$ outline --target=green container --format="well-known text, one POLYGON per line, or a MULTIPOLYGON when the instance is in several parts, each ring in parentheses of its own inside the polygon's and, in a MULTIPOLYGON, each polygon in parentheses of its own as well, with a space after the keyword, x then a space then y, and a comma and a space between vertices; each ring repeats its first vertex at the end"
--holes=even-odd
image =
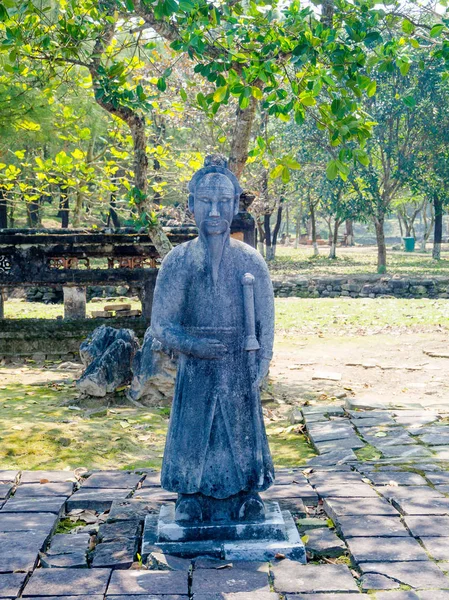
POLYGON ((405 237, 403 238, 405 250, 407 252, 414 252, 415 246, 415 238, 413 237, 405 237))

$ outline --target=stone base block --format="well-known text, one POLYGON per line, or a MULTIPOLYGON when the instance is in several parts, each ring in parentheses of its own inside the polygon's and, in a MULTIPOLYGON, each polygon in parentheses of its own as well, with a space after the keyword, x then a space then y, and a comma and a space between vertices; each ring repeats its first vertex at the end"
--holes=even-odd
POLYGON ((191 558, 202 556, 216 557, 226 560, 259 561, 272 560, 278 555, 306 564, 306 551, 292 517, 288 511, 281 511, 277 502, 266 503, 266 520, 252 523, 241 523, 211 524, 180 526, 174 519, 174 504, 164 505, 161 509, 157 527, 157 536, 155 536, 155 523, 153 515, 148 515, 145 521, 141 554, 143 558, 156 550, 168 554, 191 558))

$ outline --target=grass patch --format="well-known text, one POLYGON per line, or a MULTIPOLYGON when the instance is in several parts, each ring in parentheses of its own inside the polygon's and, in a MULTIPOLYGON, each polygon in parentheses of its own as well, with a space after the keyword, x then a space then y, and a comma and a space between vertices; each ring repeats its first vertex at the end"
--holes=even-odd
POLYGON ((381 452, 371 445, 367 445, 362 448, 358 449, 354 451, 359 461, 368 461, 377 460, 381 458, 382 456, 381 452))
MULTIPOLYGON (((10 299, 5 302, 5 318, 12 319, 19 319, 28 318, 32 319, 45 318, 50 319, 52 318, 63 317, 64 311, 63 304, 48 304, 33 302, 27 302, 23 299, 10 299)), ((113 303, 104 301, 102 302, 89 302, 86 306, 86 313, 89 318, 92 310, 96 311, 103 310, 103 306, 109 304, 113 303)), ((141 309, 141 305, 140 301, 128 301, 127 299, 126 304, 131 304, 131 310, 141 309)))
MULTIPOLYGON (((320 247, 320 254, 317 258, 313 256, 313 251, 311 247, 304 247, 298 248, 278 246, 276 260, 269 263, 269 268, 273 275, 315 275, 342 275, 373 274, 377 273, 377 249, 372 247, 337 248, 337 259, 328 259, 329 247, 320 247)), ((428 277, 434 275, 449 275, 449 252, 446 244, 441 255, 442 260, 438 261, 433 260, 430 252, 426 253, 407 253, 399 251, 389 251, 387 255, 387 273, 391 275, 395 274, 428 277)))
POLYGON ((83 527, 88 526, 86 522, 82 520, 74 521, 69 518, 60 519, 58 523, 57 527, 54 534, 69 534, 74 529, 79 527, 83 527))
POLYGON ((303 465, 307 462, 307 460, 316 456, 316 453, 308 441, 304 434, 295 432, 288 422, 277 421, 276 423, 267 425, 266 429, 270 448, 272 454, 275 467, 291 467, 303 465))

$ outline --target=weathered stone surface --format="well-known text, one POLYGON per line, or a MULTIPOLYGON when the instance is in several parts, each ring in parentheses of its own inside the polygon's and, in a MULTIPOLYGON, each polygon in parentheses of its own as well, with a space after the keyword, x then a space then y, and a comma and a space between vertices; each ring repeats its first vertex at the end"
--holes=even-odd
MULTIPOLYGON (((376 594, 376 600, 423 600, 422 594, 423 592, 419 594, 411 590, 404 591, 390 592, 382 592, 376 594)), ((438 597, 433 595, 427 600, 438 600, 438 597)), ((437 594, 440 592, 432 591, 431 594, 437 594)))
POLYGON ((363 575, 360 579, 360 584, 362 591, 378 590, 382 590, 386 589, 390 590, 399 588, 401 584, 397 583, 395 586, 391 579, 383 575, 374 573, 372 574, 367 574, 363 575))
POLYGON ((321 454, 325 454, 333 452, 340 451, 343 449, 356 449, 361 448, 366 445, 362 440, 355 435, 344 437, 339 440, 332 440, 320 442, 314 442, 314 445, 317 451, 321 454))
POLYGON ((307 551, 318 557, 327 557, 329 558, 342 556, 347 550, 345 543, 335 534, 335 532, 327 528, 325 528, 308 530, 305 535, 306 537, 305 546, 307 551))
POLYGON ((188 595, 188 573, 177 571, 160 571, 130 570, 126 571, 118 570, 114 570, 111 579, 108 589, 108 597, 118 595, 130 595, 134 594, 139 595, 188 595))
POLYGON ((137 484, 143 479, 145 475, 141 473, 128 472, 124 471, 105 471, 94 473, 82 482, 82 490, 91 488, 98 489, 132 489, 136 488, 137 484))
POLYGON ((299 498, 303 500, 306 505, 315 505, 318 501, 318 496, 316 491, 307 483, 305 484, 294 484, 278 486, 273 486, 263 493, 264 500, 283 500, 293 498, 299 498))
POLYGON ((393 502, 395 506, 399 509, 402 514, 407 515, 445 515, 449 514, 449 498, 443 497, 445 498, 438 498, 418 500, 409 501, 405 499, 394 499, 393 502))
POLYGON ((160 502, 154 503, 144 500, 140 500, 132 498, 124 500, 114 500, 111 507, 108 519, 109 522, 128 520, 134 520, 143 521, 147 514, 157 514, 160 509, 160 502))
POLYGON ((361 482, 356 484, 348 483, 343 485, 332 483, 317 486, 317 490, 320 497, 325 498, 329 497, 330 498, 373 498, 378 499, 378 495, 373 488, 368 485, 361 482))
POLYGON ((339 521, 340 516, 361 516, 368 515, 391 516, 398 516, 398 512, 387 502, 380 499, 370 498, 365 499, 361 498, 355 498, 350 500, 342 498, 324 498, 324 510, 335 522, 339 521))
MULTIPOLYGON (((189 570, 192 564, 192 560, 174 556, 161 552, 151 552, 148 556, 146 563, 149 569, 153 570, 184 571, 184 572, 189 570)), ((213 559, 208 559, 212 562, 213 559)))
POLYGON ((42 484, 38 483, 34 484, 24 484, 19 486, 16 491, 14 497, 23 499, 28 498, 35 498, 56 496, 63 497, 63 496, 67 497, 73 493, 73 484, 70 482, 55 482, 53 483, 48 483, 42 484))
POLYGON ((176 356, 170 353, 164 352, 162 346, 153 336, 149 328, 145 334, 142 347, 136 354, 132 363, 132 370, 133 376, 128 394, 131 399, 139 402, 147 406, 158 406, 170 403, 173 396, 176 375, 177 363, 176 356))
POLYGON ((420 486, 427 485, 426 480, 421 475, 411 472, 384 471, 380 472, 374 472, 369 475, 369 479, 376 485, 389 485, 412 486, 420 486))
POLYGON ((101 525, 98 531, 98 540, 101 542, 108 542, 117 541, 128 538, 136 538, 139 534, 141 530, 141 522, 137 520, 129 520, 125 521, 120 521, 112 523, 106 523, 101 525))
POLYGON ((40 531, 49 534, 55 526, 58 520, 57 515, 50 513, 5 513, 1 510, 0 515, 0 532, 40 531))
POLYGON ((389 516, 376 516, 367 515, 363 516, 339 516, 337 523, 338 528, 341 532, 345 539, 355 537, 372 537, 376 538, 383 537, 391 538, 396 537, 408 537, 409 533, 402 523, 399 517, 389 516))
POLYGON ((357 458, 352 449, 343 449, 327 453, 313 458, 309 460, 307 464, 309 467, 318 466, 323 466, 327 465, 331 466, 343 464, 349 462, 356 462, 357 458))
POLYGON ((385 458, 397 458, 399 457, 405 459, 423 458, 432 457, 433 455, 431 451, 424 447, 419 445, 414 446, 412 445, 397 445, 395 446, 382 446, 382 453, 385 458))
POLYGON ((23 573, 10 573, 6 574, 0 574, 0 598, 15 598, 18 596, 27 575, 23 573))
MULTIPOLYGON (((278 594, 271 592, 259 592, 258 590, 256 591, 230 593, 210 592, 212 593, 196 594, 195 596, 195 600, 278 600, 278 594)), ((340 600, 345 600, 344 598, 340 600)))
POLYGON ((133 354, 137 351, 139 344, 137 339, 133 331, 129 329, 117 329, 102 324, 93 331, 80 346, 80 356, 83 364, 87 367, 97 359, 102 357, 107 349, 117 340, 121 340, 129 344, 133 347, 133 354))
POLYGON ((106 592, 106 588, 110 577, 110 569, 43 569, 34 571, 23 592, 23 597, 61 596, 86 595, 102 595, 106 592))
POLYGON ((29 531, 18 534, 4 533, 0 533, 0 572, 27 571, 31 571, 34 567, 37 561, 39 551, 46 542, 48 535, 46 532, 38 531, 29 531))
POLYGON ((128 383, 131 378, 131 365, 136 348, 133 344, 121 339, 116 339, 111 345, 106 348, 102 355, 89 364, 81 376, 76 382, 77 388, 84 394, 96 397, 103 397, 108 393, 112 393, 118 388, 128 383))
POLYGON ((416 441, 413 437, 400 427, 390 427, 386 430, 373 431, 373 429, 363 430, 363 439, 368 443, 378 448, 401 445, 416 445, 416 441))
POLYGON ((428 561, 428 557, 418 542, 413 538, 400 537, 393 540, 389 538, 359 537, 347 539, 347 544, 352 555, 357 563, 364 562, 373 562, 377 563, 382 562, 415 561, 428 561))
POLYGON ((2 508, 2 513, 22 513, 26 512, 39 513, 45 512, 60 515, 64 507, 66 501, 66 497, 55 496, 49 497, 35 497, 17 498, 14 496, 7 501, 2 508))
POLYGON ((89 533, 79 533, 75 534, 57 534, 52 537, 50 547, 47 551, 47 554, 61 554, 77 552, 86 552, 88 548, 90 539, 89 533))
POLYGON ((61 554, 48 554, 40 553, 40 563, 42 568, 87 568, 87 559, 86 552, 80 552, 76 552, 61 554))
POLYGON ((161 485, 161 476, 160 472, 148 472, 145 477, 145 478, 142 483, 142 487, 146 488, 147 487, 160 487, 161 485))
POLYGON ((237 563, 229 568, 219 569, 202 569, 194 571, 192 583, 192 592, 195 594, 215 593, 219 590, 224 593, 249 592, 253 591, 262 592, 270 592, 270 587, 268 577, 267 565, 253 565, 250 563, 237 563))
POLYGON ((8 498, 10 495, 13 489, 13 485, 5 483, 5 484, 0 483, 0 500, 4 500, 8 498))
POLYGON ((348 567, 344 565, 301 565, 295 562, 287 560, 283 560, 273 565, 271 570, 274 580, 274 590, 280 593, 306 593, 329 592, 357 592, 359 591, 355 581, 348 567))
POLYGON ((0 483, 2 484, 11 483, 15 483, 18 478, 19 472, 20 471, 6 470, 0 470, 0 483))
POLYGON ((349 423, 347 424, 331 423, 327 422, 321 424, 311 423, 307 423, 307 429, 309 437, 314 444, 322 442, 351 438, 355 435, 353 427, 349 423))
POLYGON ((445 484, 449 484, 449 472, 447 471, 443 471, 441 472, 426 472, 426 477, 432 484, 436 485, 445 484))
POLYGON ((398 583, 418 589, 425 588, 423 589, 449 588, 449 580, 437 566, 430 561, 412 562, 366 563, 360 563, 359 567, 363 573, 379 573, 391 578, 391 589, 395 589, 398 583))
MULTIPOLYGON (((323 593, 319 593, 311 595, 310 594, 288 595, 286 597, 287 600, 370 600, 372 597, 366 594, 344 593, 336 593, 338 594, 330 593, 331 594, 323 593)), ((257 600, 256 596, 250 600, 257 600)))
POLYGON ((96 568, 101 567, 105 567, 117 569, 129 569, 134 561, 136 549, 136 539, 132 539, 128 540, 122 540, 118 542, 114 542, 102 543, 96 546, 93 556, 92 567, 96 568))
POLYGON ((405 516, 404 521, 413 536, 421 538, 424 537, 445 537, 448 535, 449 527, 449 516, 436 516, 424 515, 422 516, 405 516))
MULTIPOLYGON (((420 538, 425 548, 429 553, 432 558, 437 561, 445 561, 449 560, 449 537, 424 537, 424 536, 420 538)), ((449 531, 447 529, 445 534, 449 535, 449 531)))
POLYGON ((419 436, 421 441, 425 444, 429 446, 440 446, 449 445, 449 433, 444 434, 433 433, 427 434, 419 436))
POLYGON ((69 471, 52 471, 38 470, 36 471, 26 471, 22 472, 20 479, 20 484, 29 483, 38 483, 47 481, 52 483, 61 482, 75 482, 76 478, 73 472, 69 471))
POLYGON ((139 489, 134 493, 133 498, 137 500, 145 500, 149 503, 159 503, 159 507, 160 509, 160 504, 168 502, 174 502, 177 498, 177 494, 159 488, 153 487, 148 487, 139 489))
POLYGON ((66 507, 68 512, 75 509, 85 509, 94 510, 98 512, 103 512, 111 507, 113 500, 123 500, 129 496, 130 496, 130 489, 102 489, 98 490, 88 489, 81 489, 74 493, 67 501, 66 507))

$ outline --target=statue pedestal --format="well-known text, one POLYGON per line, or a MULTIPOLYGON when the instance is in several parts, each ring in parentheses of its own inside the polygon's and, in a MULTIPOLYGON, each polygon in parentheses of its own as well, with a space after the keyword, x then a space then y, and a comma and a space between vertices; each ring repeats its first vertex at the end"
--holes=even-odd
POLYGON ((302 563, 306 564, 306 551, 292 517, 288 511, 281 511, 277 502, 266 503, 266 517, 263 521, 239 523, 209 523, 181 525, 175 521, 175 503, 163 505, 158 518, 148 514, 145 521, 141 554, 144 559, 152 552, 161 552, 177 556, 188 557, 209 556, 229 560, 272 560, 278 554, 302 563))

